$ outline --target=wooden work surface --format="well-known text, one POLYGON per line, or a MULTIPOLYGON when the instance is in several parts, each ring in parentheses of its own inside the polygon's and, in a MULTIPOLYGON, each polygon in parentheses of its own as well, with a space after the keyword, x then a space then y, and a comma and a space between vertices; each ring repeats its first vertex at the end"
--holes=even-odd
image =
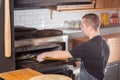
POLYGON ((41 75, 43 74, 29 68, 25 68, 27 69, 23 69, 12 71, 7 72, 3 73, 0 74, 0 77, 6 80, 29 80, 31 77, 41 75))

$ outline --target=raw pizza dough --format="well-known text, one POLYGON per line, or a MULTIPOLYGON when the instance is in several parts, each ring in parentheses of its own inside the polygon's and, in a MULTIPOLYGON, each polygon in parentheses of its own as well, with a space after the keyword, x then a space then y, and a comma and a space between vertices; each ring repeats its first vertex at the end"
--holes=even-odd
POLYGON ((63 75, 53 74, 48 74, 46 75, 41 75, 32 77, 28 80, 72 80, 72 79, 68 77, 63 75))

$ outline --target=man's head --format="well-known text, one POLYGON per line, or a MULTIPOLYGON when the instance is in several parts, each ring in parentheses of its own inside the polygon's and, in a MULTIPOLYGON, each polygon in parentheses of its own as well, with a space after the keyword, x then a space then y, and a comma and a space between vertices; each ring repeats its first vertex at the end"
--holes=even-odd
POLYGON ((81 28, 83 31, 85 35, 89 37, 90 34, 92 34, 92 32, 99 32, 99 27, 100 29, 101 22, 99 18, 96 14, 91 13, 84 15, 82 18, 81 24, 81 28))

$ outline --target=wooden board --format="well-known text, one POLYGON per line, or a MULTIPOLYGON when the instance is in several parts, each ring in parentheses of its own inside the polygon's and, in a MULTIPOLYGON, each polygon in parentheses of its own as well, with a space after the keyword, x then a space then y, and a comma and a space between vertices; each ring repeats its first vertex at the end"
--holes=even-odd
POLYGON ((27 69, 23 69, 12 71, 7 72, 3 73, 0 74, 0 77, 6 80, 28 80, 32 77, 35 76, 42 75, 42 73, 40 73, 29 68, 25 68, 27 69))
POLYGON ((65 61, 69 59, 67 58, 44 58, 44 60, 65 60, 65 61))
POLYGON ((64 10, 62 11, 67 10, 72 10, 85 9, 93 9, 94 7, 95 1, 92 1, 92 4, 88 4, 76 5, 59 5, 57 6, 57 10, 61 11, 64 10))

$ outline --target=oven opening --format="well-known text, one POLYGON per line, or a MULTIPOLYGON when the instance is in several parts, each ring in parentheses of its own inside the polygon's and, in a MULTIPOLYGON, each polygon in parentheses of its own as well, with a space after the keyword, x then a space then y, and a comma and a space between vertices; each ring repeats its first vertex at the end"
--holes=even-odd
POLYGON ((43 52, 50 51, 60 50, 64 50, 66 48, 64 47, 65 43, 63 42, 50 42, 48 43, 43 43, 35 45, 31 45, 27 46, 18 47, 15 49, 16 65, 16 69, 25 68, 30 68, 34 69, 38 71, 47 73, 53 71, 53 72, 57 70, 55 69, 59 69, 64 68, 66 67, 62 65, 65 65, 65 61, 50 61, 38 62, 34 59, 33 58, 33 57, 38 55, 43 52), (62 67, 57 67, 60 66, 62 67))
POLYGON ((16 69, 26 68, 30 68, 45 74, 62 74, 67 76, 71 76, 69 75, 73 72, 72 71, 68 69, 68 67, 66 63, 66 61, 61 60, 47 61, 48 60, 41 62, 39 62, 35 60, 33 60, 33 57, 38 55, 43 52, 50 51, 61 50, 65 50, 65 43, 63 42, 52 42, 48 43, 43 43, 38 45, 28 46, 17 47, 15 51, 17 52, 15 53, 16 59, 16 69))

